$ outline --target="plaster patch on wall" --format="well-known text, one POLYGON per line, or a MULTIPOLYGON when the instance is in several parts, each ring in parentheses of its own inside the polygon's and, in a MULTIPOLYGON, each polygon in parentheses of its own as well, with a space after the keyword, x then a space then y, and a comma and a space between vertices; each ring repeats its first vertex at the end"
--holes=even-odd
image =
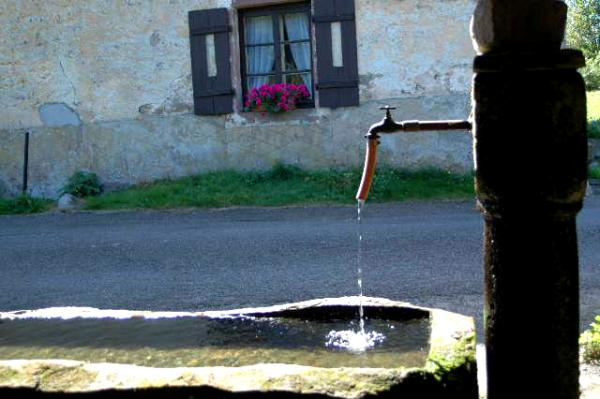
POLYGON ((375 88, 375 81, 385 76, 381 73, 368 73, 364 74, 359 74, 359 83, 361 87, 361 93, 364 100, 369 100, 377 97, 376 93, 373 92, 375 88))
POLYGON ((48 103, 39 107, 39 114, 43 124, 47 127, 74 126, 80 126, 82 122, 78 114, 72 109, 64 103, 48 103))

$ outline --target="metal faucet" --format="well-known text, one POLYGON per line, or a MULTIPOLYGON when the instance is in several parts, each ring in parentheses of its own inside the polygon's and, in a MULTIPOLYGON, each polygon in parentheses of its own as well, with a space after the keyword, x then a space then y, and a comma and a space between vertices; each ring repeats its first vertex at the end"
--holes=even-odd
POLYGON ((372 183, 376 166, 377 156, 377 150, 379 143, 380 134, 387 134, 401 132, 445 131, 458 130, 463 130, 470 131, 472 128, 472 123, 467 120, 450 120, 430 121, 408 120, 399 122, 395 122, 390 112, 397 108, 387 105, 379 109, 386 111, 385 117, 379 122, 371 126, 368 132, 365 136, 367 140, 367 147, 362 178, 356 197, 360 201, 365 201, 368 197, 372 183))

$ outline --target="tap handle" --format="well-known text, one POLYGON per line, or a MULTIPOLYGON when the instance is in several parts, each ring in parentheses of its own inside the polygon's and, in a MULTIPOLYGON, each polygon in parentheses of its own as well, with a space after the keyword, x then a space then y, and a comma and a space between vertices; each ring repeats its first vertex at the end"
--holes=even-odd
POLYGON ((368 134, 364 137, 378 139, 378 133, 392 133, 402 129, 402 126, 397 124, 394 120, 392 116, 390 111, 397 108, 387 105, 379 108, 381 110, 385 110, 386 114, 384 118, 379 122, 371 126, 368 134))
POLYGON ((392 118, 391 113, 391 112, 389 111, 397 109, 395 108, 397 107, 393 107, 389 105, 384 106, 379 108, 381 110, 385 110, 386 112, 386 118, 392 118))

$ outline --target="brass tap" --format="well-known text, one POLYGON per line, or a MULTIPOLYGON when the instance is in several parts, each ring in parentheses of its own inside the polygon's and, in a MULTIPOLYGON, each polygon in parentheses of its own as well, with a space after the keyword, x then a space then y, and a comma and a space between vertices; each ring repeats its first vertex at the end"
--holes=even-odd
POLYGON ((379 143, 380 133, 387 134, 401 132, 445 131, 460 130, 471 131, 472 127, 472 123, 467 120, 452 120, 430 121, 408 120, 399 123, 395 122, 391 114, 391 110, 397 109, 387 105, 379 109, 386 111, 385 117, 379 122, 371 126, 368 132, 365 136, 367 140, 367 144, 364 167, 360 185, 355 198, 360 201, 365 201, 368 197, 373 180, 376 167, 377 157, 377 150, 379 143))

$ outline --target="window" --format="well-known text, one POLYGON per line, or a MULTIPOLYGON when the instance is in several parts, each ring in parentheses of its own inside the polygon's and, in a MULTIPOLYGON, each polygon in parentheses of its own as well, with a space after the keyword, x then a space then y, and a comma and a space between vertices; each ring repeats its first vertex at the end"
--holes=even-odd
POLYGON ((308 2, 299 4, 252 9, 240 12, 240 42, 242 73, 242 87, 244 96, 253 88, 259 87, 265 84, 280 83, 305 84, 311 93, 311 99, 301 106, 314 106, 313 70, 310 17, 310 10, 308 2))
MULTIPOLYGON (((238 9, 237 20, 239 24, 240 42, 239 54, 230 52, 231 24, 235 17, 228 8, 220 8, 189 11, 191 64, 195 115, 218 115, 234 112, 234 96, 240 99, 252 88, 267 83, 284 83, 305 84, 312 95, 310 101, 299 106, 311 107, 315 105, 315 97, 319 106, 333 108, 359 105, 359 82, 354 0, 313 0, 309 2, 288 1, 279 5, 260 8, 238 9), (241 80, 231 74, 231 63, 237 63, 239 58, 241 67, 241 80), (312 57, 313 40, 316 52, 316 64, 312 57)), ((278 0, 233 0, 234 7, 270 4, 278 0)))

